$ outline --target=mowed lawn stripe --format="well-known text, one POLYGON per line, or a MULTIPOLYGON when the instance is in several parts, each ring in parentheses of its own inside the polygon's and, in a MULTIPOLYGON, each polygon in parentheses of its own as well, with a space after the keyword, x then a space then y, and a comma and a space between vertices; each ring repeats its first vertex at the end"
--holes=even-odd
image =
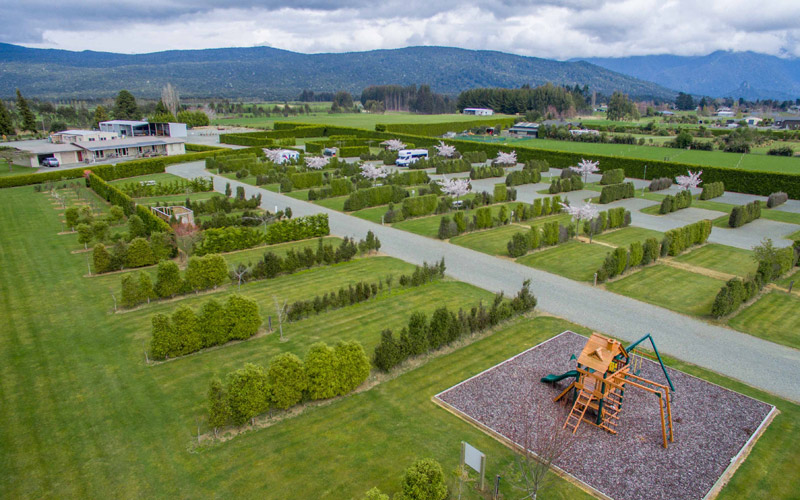
POLYGON ((732 247, 719 244, 711 243, 676 257, 674 260, 695 266, 744 277, 755 272, 758 266, 751 251, 732 247))
POLYGON ((773 291, 764 295, 751 305, 747 307, 729 320, 729 325, 738 330, 775 342, 796 348, 800 348, 800 297, 783 292, 773 291))

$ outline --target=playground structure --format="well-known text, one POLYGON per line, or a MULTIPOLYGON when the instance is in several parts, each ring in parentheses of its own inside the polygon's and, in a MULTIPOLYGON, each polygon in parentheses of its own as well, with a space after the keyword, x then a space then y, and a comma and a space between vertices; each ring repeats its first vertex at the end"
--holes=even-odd
POLYGON ((673 428, 670 390, 675 391, 674 387, 650 334, 646 335, 626 348, 618 341, 593 332, 577 359, 577 367, 560 375, 551 374, 542 378, 541 382, 552 383, 569 378, 575 379, 554 399, 554 403, 572 396, 573 405, 563 427, 574 434, 582 422, 586 422, 616 435, 626 389, 637 389, 645 391, 656 396, 660 411, 663 447, 667 448, 668 442, 673 442, 673 428), (652 357, 638 347, 648 339, 669 385, 664 385, 639 376, 643 356, 652 357))

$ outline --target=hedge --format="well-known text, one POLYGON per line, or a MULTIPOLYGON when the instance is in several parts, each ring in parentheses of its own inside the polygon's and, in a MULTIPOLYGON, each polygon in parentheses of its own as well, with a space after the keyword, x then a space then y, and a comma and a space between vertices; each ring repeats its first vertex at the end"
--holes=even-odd
POLYGON ((605 185, 620 184, 624 182, 625 178, 625 173, 623 169, 619 168, 604 171, 600 183, 601 185, 605 185))
POLYGON ((752 202, 744 205, 734 206, 729 217, 728 225, 732 228, 736 228, 753 221, 761 217, 761 203, 758 199, 752 202))
POLYGON ((622 199, 634 197, 634 185, 631 181, 626 183, 603 186, 599 202, 601 204, 605 204, 622 199))
POLYGON ((467 161, 463 159, 455 160, 437 161, 435 167, 436 167, 435 174, 445 174, 467 172, 472 171, 472 165, 467 161))
POLYGON ((700 245, 706 242, 711 232, 712 226, 711 221, 706 219, 678 228, 667 231, 663 240, 661 254, 664 255, 667 253, 671 256, 676 256, 692 246, 700 245))
POLYGON ((306 189, 312 187, 321 186, 323 183, 323 173, 318 171, 312 172, 296 173, 289 175, 294 189, 306 189))
POLYGON ((343 209, 346 211, 354 211, 369 207, 387 204, 391 202, 398 203, 402 201, 408 194, 405 189, 392 185, 381 186, 358 190, 352 193, 345 201, 343 209))
POLYGON ((119 189, 102 179, 92 171, 88 176, 87 180, 88 186, 104 199, 112 204, 121 207, 126 216, 134 214, 138 215, 145 224, 147 234, 149 235, 154 232, 164 232, 171 233, 173 230, 167 222, 153 214, 151 210, 144 206, 136 205, 133 199, 119 189))
POLYGON ((291 241, 295 241, 309 238, 326 236, 330 234, 328 218, 328 214, 317 214, 308 216, 300 217, 289 219, 283 219, 267 226, 266 241, 269 244, 273 244, 291 241))
POLYGON ((213 228, 203 231, 201 241, 195 244, 194 253, 199 256, 214 253, 222 253, 245 249, 254 247, 264 243, 264 235, 259 229, 241 226, 226 226, 228 227, 213 228))
POLYGON ((557 194, 557 193, 574 191, 583 189, 583 183, 579 176, 573 176, 569 178, 552 178, 550 187, 548 188, 549 194, 557 194))
POLYGON ((428 184, 430 182, 430 178, 425 170, 410 170, 403 172, 393 172, 387 179, 388 184, 393 184, 407 186, 424 184, 428 184))
POLYGON ((602 283, 609 279, 624 273, 626 270, 641 266, 645 266, 658 260, 659 254, 659 242, 654 238, 648 238, 644 243, 636 241, 632 243, 627 251, 624 247, 620 247, 608 253, 602 265, 596 272, 597 281, 602 283))
POLYGON ((512 171, 507 174, 505 181, 507 186, 514 186, 532 183, 537 183, 541 181, 541 173, 536 169, 524 169, 520 171, 512 171))
POLYGON ((723 182, 713 182, 709 183, 704 183, 703 189, 699 197, 700 200, 707 200, 715 198, 723 195, 725 190, 723 182))
POLYGON ((784 203, 788 200, 788 195, 784 192, 777 192, 775 193, 771 193, 768 198, 767 203, 767 208, 773 208, 780 205, 784 203))
POLYGON ((347 146, 338 148, 338 156, 343 158, 350 157, 358 157, 364 153, 369 153, 369 146, 347 146))
POLYGON ((438 205, 438 197, 434 194, 429 194, 427 195, 405 198, 402 205, 403 218, 415 217, 432 214, 435 212, 438 205))
POLYGON ((654 192, 666 189, 670 187, 673 183, 672 179, 664 177, 660 177, 662 178, 657 178, 652 180, 648 188, 650 192, 654 192))
POLYGON ((692 196, 691 191, 687 190, 683 190, 673 196, 671 195, 666 195, 664 199, 662 199, 659 209, 659 214, 665 214, 673 212, 677 210, 690 207, 693 199, 692 196))
POLYGON ((505 175, 505 171, 503 167, 495 166, 480 166, 478 167, 474 167, 470 169, 470 179, 475 180, 496 177, 501 177, 505 175))

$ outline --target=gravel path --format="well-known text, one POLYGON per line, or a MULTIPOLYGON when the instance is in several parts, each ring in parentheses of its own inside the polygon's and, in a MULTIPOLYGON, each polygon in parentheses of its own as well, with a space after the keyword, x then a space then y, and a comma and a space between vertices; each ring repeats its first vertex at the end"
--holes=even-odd
MULTIPOLYGON (((715 371, 800 403, 800 351, 731 330, 565 278, 461 247, 374 223, 219 176, 214 176, 214 189, 222 193, 228 181, 233 188, 243 186, 248 197, 260 193, 263 200, 262 206, 268 209, 290 207, 296 216, 328 212, 332 234, 362 238, 371 229, 382 241, 382 251, 391 256, 416 264, 447 258, 447 275, 493 292, 516 293, 525 279, 530 279, 541 310, 628 341, 636 340, 646 333, 652 333, 657 340, 659 349, 668 354, 715 371)), ((188 178, 211 175, 204 170, 203 161, 170 166, 167 170, 171 173, 188 178)))
MULTIPOLYGON (((655 396, 629 386, 625 392, 616 436, 582 422, 564 455, 555 461, 555 465, 594 488, 617 500, 630 499, 654 500, 703 498, 772 410, 772 406, 673 369, 667 369, 676 389, 671 398, 674 433, 674 442, 663 448, 658 404, 655 396)), ((576 362, 568 360, 571 354, 579 354, 587 339, 572 332, 565 332, 437 395, 437 399, 459 413, 476 421, 516 444, 539 453, 547 442, 543 435, 550 435, 562 426, 572 406, 551 401, 573 380, 569 379, 553 384, 540 383, 540 378, 550 373, 559 374, 574 368, 576 362)), ((667 383, 659 365, 647 359, 642 365, 640 375, 658 383, 667 383)))

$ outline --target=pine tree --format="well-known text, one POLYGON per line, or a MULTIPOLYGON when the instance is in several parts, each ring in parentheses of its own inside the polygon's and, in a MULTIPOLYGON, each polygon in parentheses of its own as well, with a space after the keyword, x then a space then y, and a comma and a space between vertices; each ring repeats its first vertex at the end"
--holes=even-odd
POLYGON ((36 132, 36 125, 35 116, 29 107, 26 99, 22 95, 19 89, 16 90, 17 102, 17 110, 22 121, 22 129, 27 131, 36 132))
POLYGON ((113 113, 115 119, 124 120, 138 120, 141 116, 134 96, 128 90, 121 90, 116 97, 113 113))
POLYGON ((0 98, 0 135, 14 135, 15 131, 11 115, 2 100, 0 98))

